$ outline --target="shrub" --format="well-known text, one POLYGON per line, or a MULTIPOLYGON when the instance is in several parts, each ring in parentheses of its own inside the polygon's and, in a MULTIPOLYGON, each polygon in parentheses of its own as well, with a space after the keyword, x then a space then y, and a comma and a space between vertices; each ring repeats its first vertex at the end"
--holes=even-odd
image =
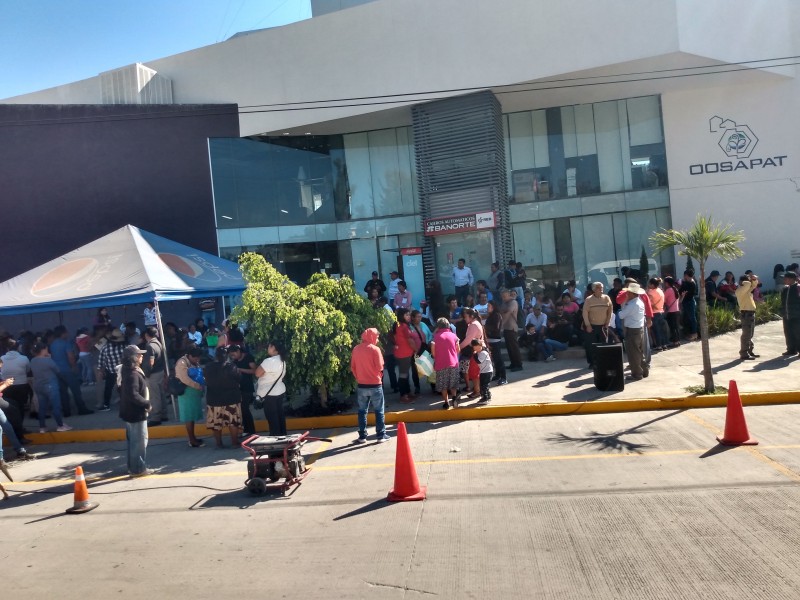
POLYGON ((707 315, 709 331, 710 336, 719 335, 736 329, 740 324, 737 313, 727 307, 709 306, 707 310, 707 315))
POLYGON ((774 292, 772 292, 765 295, 764 301, 756 305, 756 312, 755 316, 756 324, 760 324, 780 319, 780 295, 774 292))

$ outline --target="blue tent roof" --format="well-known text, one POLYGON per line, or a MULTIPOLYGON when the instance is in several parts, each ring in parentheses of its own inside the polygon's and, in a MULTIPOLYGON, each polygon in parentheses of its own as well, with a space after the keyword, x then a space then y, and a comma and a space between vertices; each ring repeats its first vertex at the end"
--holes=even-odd
POLYGON ((177 300, 204 297, 240 295, 246 286, 237 264, 128 225, 122 228, 40 266, 0 284, 0 315, 54 311, 146 302, 177 300))

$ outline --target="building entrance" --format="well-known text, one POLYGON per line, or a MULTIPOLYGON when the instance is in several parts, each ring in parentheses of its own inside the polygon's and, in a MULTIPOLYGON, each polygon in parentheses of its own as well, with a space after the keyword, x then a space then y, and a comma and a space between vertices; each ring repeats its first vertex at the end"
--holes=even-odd
POLYGON ((435 236, 434 242, 437 278, 440 280, 444 294, 450 294, 454 292, 454 286, 452 280, 452 270, 457 264, 458 258, 464 258, 467 266, 471 268, 476 281, 480 279, 486 279, 491 272, 490 265, 495 259, 494 254, 493 233, 489 231, 435 236))

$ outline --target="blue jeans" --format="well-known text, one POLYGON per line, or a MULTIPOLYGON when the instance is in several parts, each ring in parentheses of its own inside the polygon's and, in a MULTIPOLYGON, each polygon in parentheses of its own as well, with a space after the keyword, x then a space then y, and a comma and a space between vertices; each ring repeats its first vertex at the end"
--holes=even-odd
POLYGON ((65 416, 70 416, 71 412, 69 399, 71 394, 79 412, 85 412, 87 408, 82 397, 81 386, 81 381, 79 376, 74 372, 69 370, 67 371, 59 371, 58 377, 59 381, 61 397, 60 398, 62 405, 62 411, 65 416))
POLYGON ((148 441, 148 433, 147 420, 133 423, 126 422, 127 454, 127 460, 128 470, 130 474, 138 474, 146 471, 146 452, 148 441))
POLYGON ((81 375, 83 383, 95 383, 94 364, 93 356, 91 354, 79 355, 78 362, 81 368, 81 375))
POLYGON ((39 404, 38 411, 38 416, 40 428, 45 428, 48 411, 50 411, 58 426, 63 425, 62 410, 62 405, 60 399, 59 385, 56 382, 35 387, 34 390, 37 395, 39 404))
POLYGON ((546 338, 544 341, 537 344, 537 349, 543 353, 546 358, 553 355, 554 351, 563 351, 568 349, 568 344, 559 341, 554 339, 546 338))
POLYGON ((371 403, 375 414, 376 434, 379 439, 385 434, 384 405, 384 399, 383 388, 379 386, 374 388, 366 388, 358 387, 357 392, 358 412, 359 438, 367 438, 367 414, 371 403))
POLYGON ((689 299, 691 300, 685 300, 682 306, 685 325, 688 330, 684 333, 693 334, 698 334, 698 325, 696 311, 696 302, 694 298, 689 299))
MULTIPOLYGON (((15 433, 11 424, 8 420, 3 410, 0 408, 0 428, 10 441, 14 449, 18 452, 23 449, 23 447, 15 433)), ((0 434, 0 460, 3 460, 4 456, 2 448, 2 434, 0 434)))

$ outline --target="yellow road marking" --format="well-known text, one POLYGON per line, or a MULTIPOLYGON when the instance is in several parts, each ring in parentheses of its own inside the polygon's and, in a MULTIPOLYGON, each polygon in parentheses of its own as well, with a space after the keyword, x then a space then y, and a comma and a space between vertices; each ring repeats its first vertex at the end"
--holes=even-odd
MULTIPOLYGON (((771 467, 783 475, 795 481, 800 482, 800 474, 779 462, 765 455, 761 450, 774 449, 784 449, 797 448, 797 445, 786 445, 784 446, 762 446, 758 447, 752 446, 739 446, 747 451, 755 458, 771 467)), ((723 435, 723 432, 713 425, 707 422, 700 417, 690 412, 686 412, 686 416, 696 423, 712 432, 717 436, 723 435)))
POLYGON ((332 441, 328 442, 320 442, 317 451, 306 460, 306 464, 310 466, 316 462, 321 455, 323 453, 332 445, 333 441, 337 437, 339 433, 339 429, 334 429, 328 437, 332 441))
MULTIPOLYGON (((566 455, 496 458, 431 460, 425 461, 415 461, 415 465, 456 465, 543 462, 569 460, 584 460, 642 458, 668 456, 697 455, 707 452, 707 448, 659 451, 633 453, 566 455)), ((226 477, 246 477, 246 471, 165 473, 150 475, 142 480, 159 479, 221 478, 226 477)), ((391 463, 379 463, 348 465, 329 465, 315 466, 314 471, 335 471, 381 469, 393 468, 395 464, 391 463)), ((755 456, 791 478, 800 481, 800 475, 756 451, 755 456)), ((49 480, 16 481, 6 486, 24 485, 28 486, 72 483, 74 479, 53 479, 49 480)), ((107 478, 97 477, 87 479, 87 483, 93 484, 127 480, 127 476, 115 476, 107 478)), ((761 450, 790 449, 800 449, 800 444, 762 446, 761 450)), ((752 454, 754 447, 741 447, 752 454)), ((706 423, 709 428, 714 427, 706 423)))

